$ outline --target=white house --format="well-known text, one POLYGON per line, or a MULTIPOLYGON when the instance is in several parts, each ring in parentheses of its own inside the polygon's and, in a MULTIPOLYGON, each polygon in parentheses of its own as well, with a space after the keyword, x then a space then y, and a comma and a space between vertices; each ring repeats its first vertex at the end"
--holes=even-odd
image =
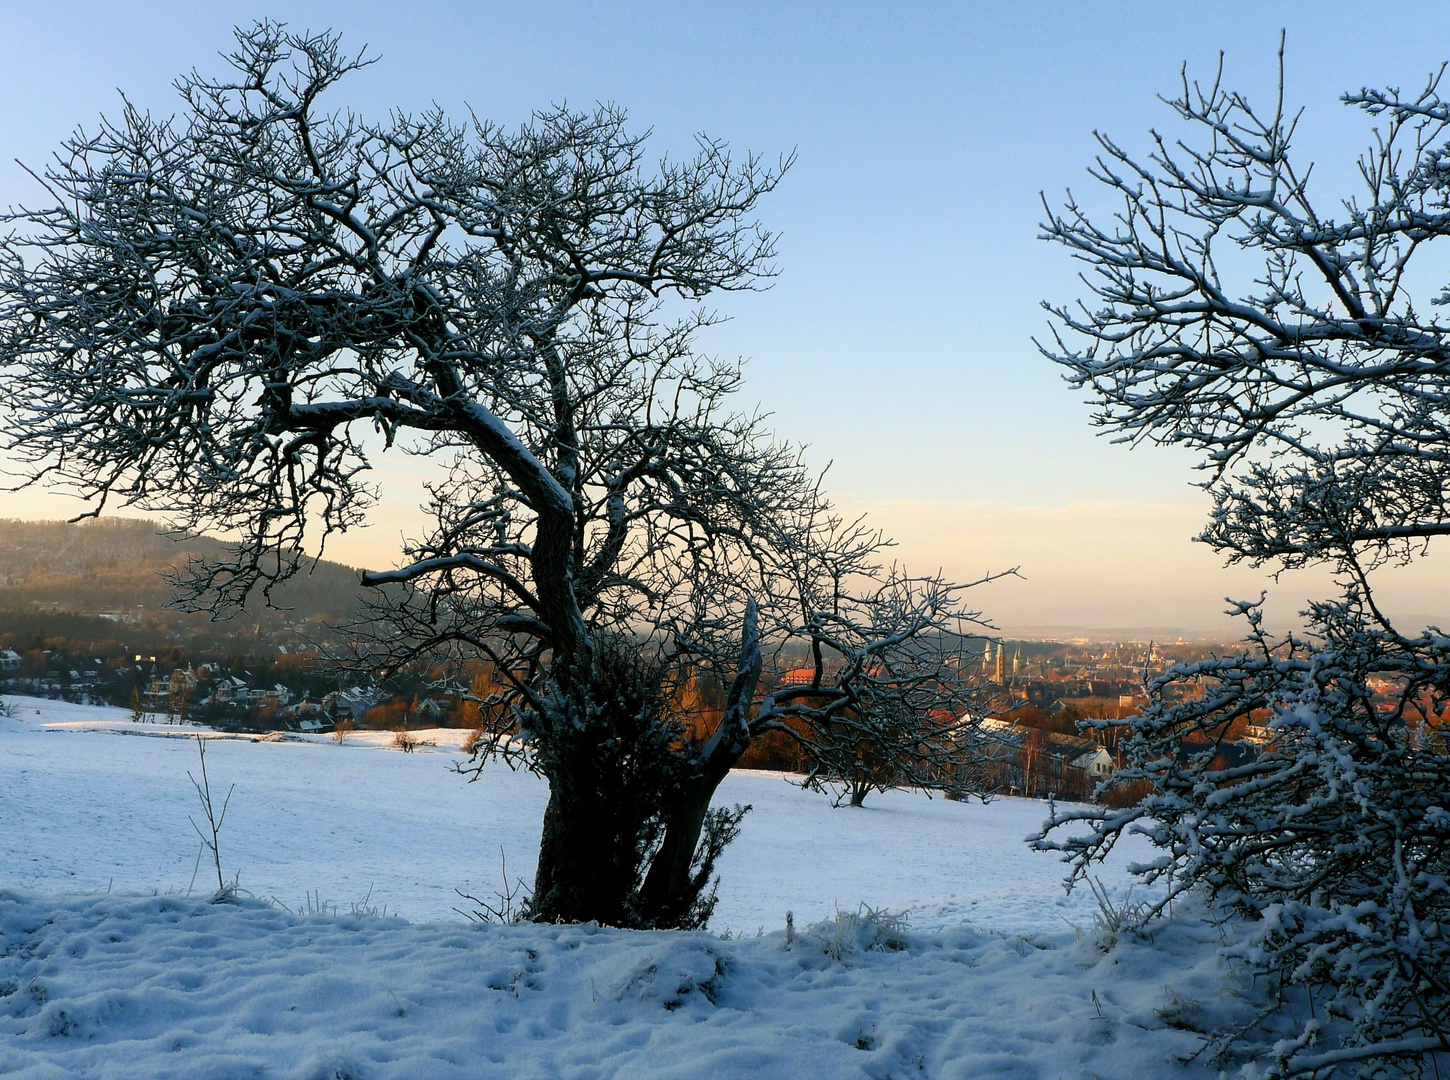
POLYGON ((1095 782, 1106 778, 1114 772, 1114 760, 1107 750, 1099 746, 1077 757, 1070 762, 1073 766, 1084 771, 1090 781, 1095 782))

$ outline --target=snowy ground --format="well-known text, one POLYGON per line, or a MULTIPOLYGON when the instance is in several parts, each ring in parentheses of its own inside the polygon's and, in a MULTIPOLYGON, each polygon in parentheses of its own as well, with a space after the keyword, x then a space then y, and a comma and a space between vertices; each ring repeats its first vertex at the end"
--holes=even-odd
MULTIPOLYGON (((188 897, 198 846, 190 824, 197 747, 172 727, 132 724, 125 712, 19 698, 20 720, 0 720, 0 1075, 25 1077, 278 1077, 319 1080, 425 1077, 1123 1077, 1215 1075, 1203 1062, 1176 1064, 1200 1044, 1191 1029, 1236 1007, 1221 994, 1216 934, 1187 922, 1161 930, 1155 941, 1112 941, 1092 932, 1092 898, 1061 895, 1061 866, 1021 843, 1045 810, 1041 803, 1002 799, 984 807, 894 792, 860 810, 838 809, 770 774, 733 774, 721 797, 756 807, 724 861, 714 934, 632 933, 586 927, 472 926, 455 913, 456 889, 488 894, 498 885, 500 847, 512 873, 531 874, 545 792, 534 778, 492 767, 472 786, 451 771, 459 732, 437 732, 430 753, 401 754, 376 735, 266 742, 211 738, 206 761, 215 787, 237 785, 222 835, 223 867, 249 895, 213 905, 203 869, 188 897), (909 931, 869 950, 874 930, 819 921, 862 904, 908 913, 909 931), (350 913, 371 889, 369 904, 415 921, 350 913), (787 947, 785 911, 794 911, 796 933, 787 947)), ((1108 867, 1103 881, 1122 895, 1121 871, 1108 867)))
MULTIPOLYGON (((346 909, 371 892, 370 904, 413 920, 457 920, 458 890, 489 897, 501 883, 501 852, 511 875, 531 878, 547 791, 541 780, 494 764, 472 785, 453 771, 463 731, 443 729, 414 735, 438 744, 407 755, 390 747, 391 733, 353 732, 340 747, 325 735, 266 742, 208 734, 208 771, 219 792, 236 785, 220 840, 225 874, 258 896, 305 908, 308 895, 346 909)), ((801 790, 780 774, 737 771, 721 787, 719 800, 754 806, 721 863, 720 899, 712 929, 750 932, 782 928, 787 909, 804 923, 862 904, 911 913, 912 927, 928 929, 960 922, 1009 931, 1054 930, 1089 922, 1096 905, 1086 892, 1063 895, 1063 867, 1052 856, 1028 852, 1022 841, 1046 816, 1044 802, 1004 798, 984 806, 901 792, 873 795, 863 809, 833 809, 826 797, 801 790)), ((197 747, 175 726, 133 723, 123 710, 17 697, 21 716, 0 742, 0 884, 44 891, 186 891, 200 846, 188 818, 199 810, 187 773, 197 774, 197 747)), ((1109 866, 1102 879, 1114 887, 1123 879, 1119 866, 1109 866)))

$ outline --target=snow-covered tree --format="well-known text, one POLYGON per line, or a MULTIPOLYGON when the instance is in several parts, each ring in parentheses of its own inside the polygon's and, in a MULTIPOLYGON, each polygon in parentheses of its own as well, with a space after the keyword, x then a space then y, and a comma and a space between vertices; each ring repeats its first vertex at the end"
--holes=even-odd
MULTIPOLYGON (((303 550, 361 522, 374 496, 366 475, 380 455, 414 454, 436 469, 427 489, 432 528, 407 543, 397 569, 364 576, 379 591, 373 632, 354 635, 362 657, 383 673, 422 661, 487 659, 504 689, 481 704, 495 722, 481 750, 522 755, 551 785, 531 911, 536 918, 672 926, 704 918, 710 865, 738 818, 708 809, 717 784, 755 736, 779 730, 822 748, 841 719, 868 728, 882 745, 920 748, 918 715, 962 714, 969 683, 954 654, 963 624, 976 621, 957 586, 936 576, 914 577, 883 561, 886 539, 834 512, 796 450, 774 438, 761 416, 730 410, 741 368, 697 355, 695 335, 714 320, 701 302, 717 290, 750 290, 772 274, 773 238, 752 216, 789 163, 732 157, 723 143, 702 138, 695 155, 651 166, 620 110, 549 110, 515 131, 481 120, 456 125, 437 110, 375 123, 328 104, 335 84, 369 62, 343 53, 337 38, 261 24, 239 32, 226 78, 183 77, 181 116, 162 121, 132 107, 69 140, 40 179, 48 205, 12 213, 0 249, 0 371, 4 372, 7 448, 29 465, 33 482, 66 483, 98 512, 114 502, 166 513, 178 528, 235 537, 235 558, 195 566, 180 584, 183 602, 222 614, 298 570, 303 550), (663 705, 683 671, 728 688, 722 719, 702 733, 663 705), (759 677, 769 651, 805 642, 822 674, 811 686, 760 695, 759 677)), ((955 721, 932 733, 938 769, 971 757, 970 726, 955 721)))
POLYGON ((1416 94, 1364 89, 1344 96, 1344 104, 1374 124, 1357 164, 1359 190, 1323 201, 1291 149, 1298 115, 1285 109, 1281 59, 1279 95, 1262 111, 1220 84, 1184 83, 1169 105, 1185 132, 1154 136, 1147 156, 1136 157, 1104 135, 1093 175, 1118 201, 1117 213, 1099 218, 1072 201, 1048 215, 1043 232, 1085 263, 1088 295, 1076 306, 1051 307, 1054 334, 1043 348, 1097 404, 1096 422, 1123 440, 1182 446, 1196 453, 1215 507, 1202 539, 1230 558, 1279 569, 1326 563, 1338 574, 1343 596, 1311 606, 1307 634, 1271 640, 1255 603, 1237 605, 1250 627, 1245 654, 1180 666, 1151 681, 1151 703, 1119 745, 1129 761, 1111 785, 1151 782, 1148 797, 1130 810, 1057 811, 1037 843, 1066 852, 1078 877, 1126 831, 1145 832, 1159 852, 1140 872, 1166 885, 1165 902, 1182 889, 1202 887, 1256 921, 1244 952, 1255 970, 1307 988, 1328 1013, 1265 1057, 1273 1076, 1426 1068, 1430 1054, 1450 1052, 1450 756, 1443 716, 1450 694, 1450 640, 1437 629, 1403 633, 1376 604, 1371 573, 1389 560, 1408 560, 1450 529, 1450 329, 1435 309, 1446 300, 1444 261, 1450 242, 1450 106, 1439 96, 1437 74, 1416 94), (1269 733, 1255 760, 1236 763, 1220 755, 1222 741, 1249 720, 1269 733), (1084 822, 1093 830, 1077 837, 1058 828, 1084 822))

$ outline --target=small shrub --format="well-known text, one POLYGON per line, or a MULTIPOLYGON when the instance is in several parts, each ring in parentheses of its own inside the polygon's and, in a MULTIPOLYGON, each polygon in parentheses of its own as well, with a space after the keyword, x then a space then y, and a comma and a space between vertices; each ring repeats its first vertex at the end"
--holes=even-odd
POLYGON ((484 732, 482 727, 475 727, 468 731, 460 745, 460 751, 471 756, 474 754, 482 737, 483 739, 484 732))
POLYGON ((1110 952, 1122 938, 1143 934, 1145 927, 1155 915, 1153 905, 1145 901, 1133 901, 1131 884, 1120 901, 1114 901, 1099 879, 1090 877, 1085 879, 1096 902, 1097 910, 1093 913, 1091 939, 1102 953, 1110 952))
POLYGON ((394 734, 392 745, 406 753, 411 753, 420 745, 419 741, 411 734, 405 726, 400 726, 394 729, 394 734))
POLYGON ((351 719, 341 718, 336 721, 332 735, 333 742, 341 746, 345 741, 348 734, 356 729, 355 723, 351 719))
POLYGON ((235 785, 231 785, 218 811, 211 789, 205 759, 207 741, 199 734, 195 736, 198 749, 201 778, 200 782, 188 771, 187 775, 196 790, 207 827, 205 831, 192 816, 188 818, 201 841, 204 851, 210 851, 213 856, 218 883, 218 892, 214 902, 222 902, 230 896, 229 889, 235 891, 236 881, 229 887, 223 877, 219 852, 219 836, 235 785))
POLYGON ((861 904, 855 912, 836 912, 834 919, 828 919, 814 925, 805 933, 815 941, 826 956, 837 961, 850 954, 868 951, 902 951, 908 947, 906 914, 888 912, 861 904))
POLYGON ((454 889, 457 894, 472 905, 472 911, 454 907, 456 912, 477 923, 511 925, 527 920, 529 902, 532 897, 532 889, 519 877, 510 882, 504 850, 500 847, 502 888, 495 891, 493 901, 485 900, 459 889, 454 889))

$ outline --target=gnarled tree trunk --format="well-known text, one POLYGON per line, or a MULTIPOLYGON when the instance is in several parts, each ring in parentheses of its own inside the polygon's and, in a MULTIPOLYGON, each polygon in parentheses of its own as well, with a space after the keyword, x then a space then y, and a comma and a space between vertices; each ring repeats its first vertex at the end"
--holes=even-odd
MULTIPOLYGON (((661 844, 654 857, 641 891, 644 910, 658 925, 678 925, 687 915, 705 883, 697 874, 696 861, 711 802, 718 787, 752 741, 748 714, 759 682, 762 667, 756 606, 752 600, 747 606, 742 635, 741 657, 719 726, 700 751, 697 772, 665 819, 661 844)), ((709 864, 701 868, 708 876, 709 864)))

